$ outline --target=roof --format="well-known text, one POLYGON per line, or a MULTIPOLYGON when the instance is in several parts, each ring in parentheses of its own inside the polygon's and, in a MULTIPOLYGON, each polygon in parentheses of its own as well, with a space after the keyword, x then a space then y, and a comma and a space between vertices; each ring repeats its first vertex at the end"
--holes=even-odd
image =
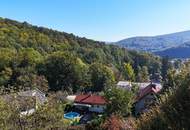
MULTIPOLYGON (((130 90, 133 84, 138 86, 139 88, 139 90, 143 90, 145 88, 149 85, 151 84, 151 82, 135 82, 123 81, 119 81, 117 84, 117 86, 128 89, 129 90, 130 90)), ((153 84, 154 84, 161 89, 162 87, 163 86, 159 83, 152 83, 153 84)))
POLYGON ((11 104, 15 104, 15 102, 19 110, 24 111, 30 108, 35 108, 36 101, 35 97, 29 97, 28 95, 28 97, 12 94, 7 94, 0 97, 1 98, 5 101, 5 102, 9 104, 9 103, 11 104))
POLYGON ((132 83, 134 84, 140 87, 138 88, 141 90, 145 88, 152 83, 150 82, 144 82, 142 83, 132 83))
POLYGON ((116 84, 119 86, 130 86, 131 84, 131 82, 127 81, 120 81, 116 84))
POLYGON ((127 88, 131 88, 133 84, 139 86, 140 89, 142 89, 148 86, 151 82, 141 82, 143 83, 139 82, 135 82, 123 81, 119 81, 117 84, 117 86, 126 87, 127 88))
POLYGON ((77 103, 83 104, 98 105, 105 105, 106 103, 106 101, 104 97, 103 96, 95 95, 85 94, 87 95, 77 95, 74 102, 77 103))
POLYGON ((44 93, 37 89, 33 90, 31 90, 19 92, 18 94, 19 96, 28 97, 36 97, 36 98, 38 102, 38 103, 42 104, 46 102, 47 98, 46 100, 46 97, 44 93))
POLYGON ((81 102, 90 96, 90 94, 86 94, 84 95, 77 95, 74 101, 75 102, 81 102))
POLYGON ((23 91, 15 93, 7 94, 0 96, 2 98, 7 102, 9 102, 15 100, 19 101, 20 102, 24 102, 22 103, 27 102, 24 100, 29 100, 29 99, 37 101, 39 104, 42 104, 46 102, 47 100, 47 99, 44 93, 37 89, 38 90, 31 90, 23 91))
POLYGON ((72 102, 75 101, 76 95, 70 95, 66 97, 67 100, 72 102))
POLYGON ((117 86, 128 89, 129 90, 130 90, 132 86, 131 83, 132 82, 124 81, 119 81, 117 84, 117 86))
POLYGON ((137 101, 141 99, 147 95, 151 93, 156 93, 160 92, 161 88, 159 85, 160 84, 149 84, 148 86, 141 90, 140 91, 136 99, 137 101))

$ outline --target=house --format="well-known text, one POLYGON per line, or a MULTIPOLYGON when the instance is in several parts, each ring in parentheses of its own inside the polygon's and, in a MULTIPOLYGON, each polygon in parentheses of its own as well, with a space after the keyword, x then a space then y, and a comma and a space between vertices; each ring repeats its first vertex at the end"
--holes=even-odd
MULTIPOLYGON (((139 88, 139 90, 141 90, 148 86, 148 85, 152 83, 150 82, 145 82, 139 83, 141 82, 134 82, 124 81, 120 81, 117 83, 117 87, 129 90, 131 90, 131 89, 133 85, 137 85, 139 88)), ((158 83, 157 82, 157 84, 158 84, 158 83)))
POLYGON ((137 95, 135 105, 135 114, 136 116, 140 114, 141 113, 148 111, 149 107, 154 104, 156 100, 156 96, 155 95, 160 92, 160 90, 163 88, 157 84, 149 84, 148 86, 141 90, 139 92, 137 95))
POLYGON ((106 107, 106 101, 104 97, 103 96, 95 95, 87 94, 83 94, 85 95, 77 95, 74 100, 74 106, 77 108, 85 108, 83 107, 87 108, 89 112, 103 113, 106 107))
POLYGON ((38 89, 34 89, 34 90, 23 91, 18 93, 18 96, 27 97, 34 97, 36 101, 36 109, 39 105, 43 105, 47 100, 45 93, 44 93, 38 89))
POLYGON ((131 82, 127 81, 120 81, 117 83, 117 87, 123 88, 129 90, 131 90, 132 84, 131 82))
POLYGON ((15 102, 18 109, 19 109, 20 113, 21 116, 25 115, 29 115, 35 112, 35 111, 39 106, 44 104, 47 100, 47 99, 44 93, 42 92, 38 89, 33 89, 35 90, 30 90, 18 92, 19 93, 7 94, 0 97, 6 102, 11 104, 15 104, 15 102))
POLYGON ((139 90, 137 93, 136 99, 134 105, 134 111, 136 116, 140 114, 141 113, 148 111, 149 107, 154 104, 156 100, 156 96, 155 95, 160 92, 161 88, 162 90, 162 85, 159 83, 146 82, 142 83, 134 82, 123 81, 119 81, 117 84, 117 87, 127 90, 131 90, 133 86, 134 85, 138 86, 139 90))
POLYGON ((153 82, 155 83, 147 82, 134 82, 124 81, 120 81, 117 83, 117 87, 122 88, 127 90, 131 90, 132 86, 134 85, 138 86, 139 90, 140 91, 147 87, 147 86, 151 84, 155 84, 157 87, 162 88, 162 85, 159 83, 153 82))

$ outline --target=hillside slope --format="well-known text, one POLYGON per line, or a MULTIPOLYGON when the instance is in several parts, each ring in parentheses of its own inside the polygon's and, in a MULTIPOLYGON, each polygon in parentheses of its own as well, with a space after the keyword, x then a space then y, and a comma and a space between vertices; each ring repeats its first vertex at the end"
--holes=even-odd
POLYGON ((161 51, 156 52, 154 53, 160 56, 167 56, 171 58, 190 58, 190 43, 188 42, 186 43, 185 43, 176 47, 174 47, 161 51))
MULTIPOLYGON (((134 68, 136 73, 138 67, 147 66, 149 72, 154 74, 156 72, 160 70, 161 63, 160 62, 160 58, 148 53, 142 53, 134 51, 130 51, 124 48, 119 47, 114 45, 106 45, 105 43, 83 38, 70 34, 42 27, 34 26, 25 22, 21 23, 13 20, 0 18, 0 82, 0 86, 14 86, 21 87, 28 86, 26 87, 36 86, 36 84, 42 83, 43 77, 45 77, 48 81, 49 86, 54 90, 65 90, 66 87, 68 91, 72 87, 73 90, 78 91, 81 87, 93 85, 92 84, 89 73, 94 72, 94 73, 98 72, 103 75, 99 77, 99 74, 93 74, 98 78, 102 78, 103 81, 93 82, 99 84, 96 86, 101 86, 105 81, 110 79, 104 75, 106 75, 114 73, 114 77, 117 79, 122 79, 124 76, 124 63, 130 63, 134 68), (101 70, 96 70, 97 69, 103 69, 101 70)), ((112 76, 109 77, 112 79, 112 76)))
POLYGON ((33 26, 29 24, 26 22, 21 23, 13 20, 0 18, 0 48, 15 48, 13 49, 29 48, 27 47, 33 48, 43 55, 45 55, 52 52, 59 51, 69 51, 77 54, 81 59, 87 63, 92 63, 96 61, 106 64, 121 65, 120 63, 123 62, 133 62, 134 59, 138 57, 145 57, 151 58, 155 58, 153 55, 145 53, 139 53, 134 51, 130 51, 123 48, 120 48, 114 45, 107 45, 103 42, 96 41, 84 38, 79 37, 72 34, 64 33, 66 32, 61 32, 54 30, 42 27, 33 26))
POLYGON ((190 41, 190 31, 183 31, 185 32, 180 32, 169 34, 156 36, 148 37, 135 37, 122 40, 115 43, 117 45, 131 49, 136 50, 152 52, 164 50, 169 48, 177 46, 189 41, 190 41))

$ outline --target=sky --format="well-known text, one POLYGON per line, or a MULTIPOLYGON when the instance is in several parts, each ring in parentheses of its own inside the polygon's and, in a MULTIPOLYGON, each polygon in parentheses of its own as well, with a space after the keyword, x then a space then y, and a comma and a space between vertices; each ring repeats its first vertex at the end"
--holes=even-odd
POLYGON ((72 33, 79 36, 101 41, 107 41, 112 42, 120 40, 126 38, 137 36, 151 36, 165 34, 182 31, 190 30, 190 0, 0 0, 0 17, 14 19, 22 22, 25 21, 34 25, 47 27, 61 31, 72 33))

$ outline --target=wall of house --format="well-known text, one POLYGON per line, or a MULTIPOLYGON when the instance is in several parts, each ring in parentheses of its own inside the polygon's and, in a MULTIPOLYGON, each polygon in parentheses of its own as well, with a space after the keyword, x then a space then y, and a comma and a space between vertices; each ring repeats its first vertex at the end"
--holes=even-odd
POLYGON ((103 113, 106 107, 105 105, 92 105, 89 109, 89 111, 94 112, 103 113))
POLYGON ((147 106, 152 103, 153 99, 154 101, 154 96, 152 94, 148 94, 150 95, 147 95, 140 100, 135 104, 135 115, 137 115, 142 112, 145 111, 146 111, 147 106))

